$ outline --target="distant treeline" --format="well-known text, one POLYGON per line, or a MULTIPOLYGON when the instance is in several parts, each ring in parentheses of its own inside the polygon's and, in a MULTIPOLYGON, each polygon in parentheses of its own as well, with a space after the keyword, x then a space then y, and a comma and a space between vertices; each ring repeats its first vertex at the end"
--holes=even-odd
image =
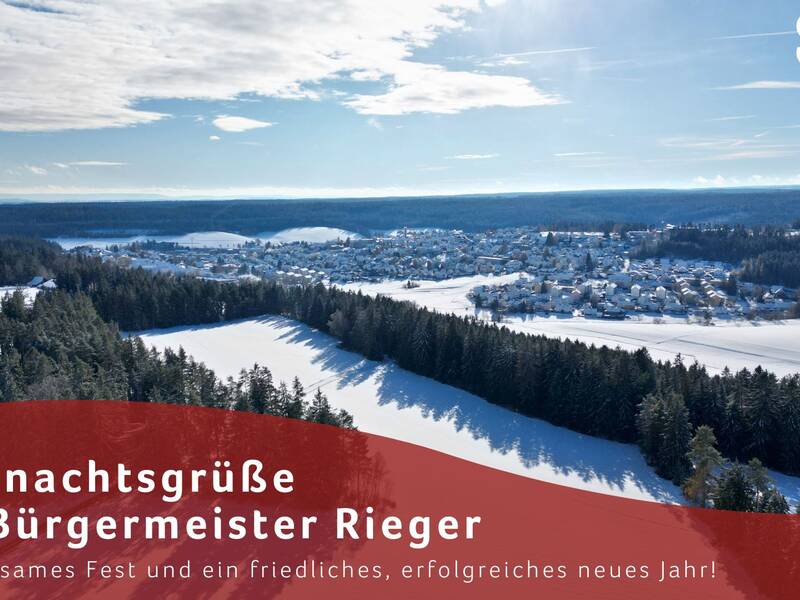
POLYGON ((797 218, 800 189, 750 189, 745 190, 671 191, 658 190, 574 192, 438 197, 387 198, 375 199, 180 201, 84 202, 0 204, 0 234, 17 234, 44 237, 73 236, 116 236, 130 234, 180 234, 198 231, 227 231, 250 235, 308 225, 334 227, 361 233, 406 227, 440 227, 474 231, 523 225, 552 227, 559 229, 598 229, 607 223, 653 224, 694 222, 784 224, 797 218))
POLYGON ((717 260, 741 265, 739 276, 744 280, 756 283, 785 285, 791 287, 800 287, 800 235, 789 234, 786 229, 778 227, 746 227, 742 226, 728 227, 682 227, 665 232, 662 238, 654 243, 644 243, 635 254, 640 257, 668 256, 717 260))

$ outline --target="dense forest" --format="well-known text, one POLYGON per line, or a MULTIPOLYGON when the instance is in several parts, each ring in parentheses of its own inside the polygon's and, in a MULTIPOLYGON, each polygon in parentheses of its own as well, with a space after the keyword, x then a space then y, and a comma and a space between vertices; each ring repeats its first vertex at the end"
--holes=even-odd
MULTIPOLYGON (((659 474, 680 484, 696 474, 696 464, 688 458, 695 432, 706 425, 715 437, 709 446, 734 462, 758 461, 747 468, 732 473, 754 478, 762 464, 790 473, 800 473, 800 374, 781 379, 760 368, 711 376, 700 364, 685 365, 680 359, 667 363, 654 361, 644 349, 632 352, 519 333, 481 321, 431 312, 409 303, 351 293, 319 285, 311 287, 285 287, 269 281, 249 281, 233 284, 119 268, 89 257, 61 253, 46 269, 56 277, 63 291, 55 297, 74 296, 76 303, 90 301, 103 323, 117 323, 124 331, 215 322, 267 314, 280 314, 306 323, 338 338, 343 346, 373 360, 392 359, 404 369, 474 393, 490 402, 584 433, 624 442, 638 442, 644 454, 659 474)), ((751 510, 781 507, 781 503, 751 504, 751 510)), ((147 352, 129 350, 127 355, 147 356, 147 352)), ((122 342, 135 349, 136 342, 122 342)))
POLYGON ((722 261, 742 265, 738 275, 742 280, 766 284, 780 284, 792 287, 800 287, 800 235, 795 235, 780 227, 763 227, 747 228, 742 226, 724 227, 681 227, 665 232, 662 238, 654 243, 644 243, 637 251, 637 257, 671 256, 685 258, 698 258, 722 261))
POLYGON ((53 277, 52 267, 63 262, 68 259, 57 244, 49 243, 40 240, 12 237, 0 238, 0 286, 9 286, 25 284, 36 275, 48 277, 53 277))
POLYGON ((777 283, 795 288, 800 286, 800 250, 794 251, 769 251, 743 261, 740 276, 743 280, 758 283, 777 283))
POLYGON ((79 236, 115 236, 133 234, 180 234, 201 231, 226 231, 250 235, 308 225, 336 227, 361 233, 405 227, 436 227, 480 231, 492 228, 521 226, 548 226, 559 229, 597 229, 608 223, 640 223, 651 224, 700 222, 733 224, 737 223, 784 224, 796 219, 800 189, 732 189, 681 191, 657 190, 564 192, 461 196, 354 199, 188 201, 72 202, 0 203, 0 234, 30 235, 40 237, 79 236))
POLYGON ((242 371, 237 379, 219 380, 212 371, 188 357, 182 350, 159 352, 145 347, 139 338, 122 339, 116 327, 101 319, 88 295, 54 291, 38 295, 32 305, 28 306, 21 291, 9 294, 0 301, 0 402, 24 399, 110 399, 209 406, 303 419, 351 428, 353 424, 351 416, 343 411, 334 411, 320 391, 309 402, 297 378, 290 387, 274 381, 268 368, 257 365, 242 371))

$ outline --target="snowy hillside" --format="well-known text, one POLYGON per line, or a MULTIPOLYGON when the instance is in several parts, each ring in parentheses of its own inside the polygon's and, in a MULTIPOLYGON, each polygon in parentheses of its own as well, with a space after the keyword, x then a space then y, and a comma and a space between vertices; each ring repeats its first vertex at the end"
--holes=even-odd
POLYGON ((166 240, 180 245, 198 248, 224 248, 235 247, 253 241, 252 238, 232 233, 220 231, 210 231, 206 232, 195 232, 173 237, 166 240))
POLYGON ((323 227, 302 227, 288 229, 276 232, 266 232, 250 237, 228 232, 219 231, 196 232, 175 236, 153 235, 142 235, 123 237, 99 238, 54 238, 50 240, 57 243, 64 249, 69 250, 79 246, 90 246, 98 248, 105 248, 111 245, 125 245, 134 242, 152 240, 162 242, 170 242, 194 248, 229 248, 234 247, 257 240, 283 244, 295 242, 321 243, 341 239, 360 239, 360 235, 343 229, 323 227))
POLYGON ((168 242, 195 248, 228 248, 238 246, 255 240, 253 238, 222 231, 209 231, 205 232, 195 232, 176 236, 142 235, 125 237, 103 238, 54 238, 50 240, 58 244, 67 251, 79 246, 89 246, 99 248, 103 248, 113 245, 126 245, 137 241, 141 242, 150 240, 162 242, 168 242))
POLYGON ((277 232, 264 232, 254 236, 263 241, 268 241, 274 244, 281 243, 303 242, 318 243, 333 241, 340 239, 344 240, 348 238, 353 239, 357 239, 362 237, 356 233, 337 228, 321 227, 301 227, 288 229, 277 232))
MULTIPOLYGON (((140 334, 146 343, 160 348, 183 346, 186 351, 224 377, 237 374, 239 370, 256 362, 267 365, 278 379, 289 380, 297 374, 310 393, 321 387, 333 405, 351 411, 359 429, 424 446, 495 468, 541 480, 587 490, 639 499, 678 502, 681 496, 677 487, 657 476, 645 462, 637 447, 583 435, 505 410, 468 393, 403 370, 392 363, 377 363, 338 348, 334 339, 291 320, 271 317, 222 324, 148 331, 140 334)), ((800 479, 781 475, 778 482, 784 494, 795 503, 800 496, 800 479)))
POLYGON ((214 326, 202 326, 147 332, 141 335, 146 343, 160 348, 184 346, 186 351, 225 378, 256 362, 267 365, 278 379, 288 379, 297 374, 310 393, 321 386, 333 405, 351 412, 361 430, 414 443, 507 471, 583 489, 636 498, 675 501, 680 495, 676 487, 656 476, 645 463, 636 447, 585 436, 507 411, 462 391, 404 371, 391 363, 376 363, 339 349, 333 339, 296 322, 280 318, 264 318, 214 326))

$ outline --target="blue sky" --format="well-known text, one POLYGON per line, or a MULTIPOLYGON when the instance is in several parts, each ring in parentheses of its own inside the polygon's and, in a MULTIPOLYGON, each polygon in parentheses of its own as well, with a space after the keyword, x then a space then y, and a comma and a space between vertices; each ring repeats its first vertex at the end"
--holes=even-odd
POLYGON ((19 197, 84 195, 197 197, 330 196, 501 192, 604 188, 800 185, 800 40, 797 1, 752 2, 649 0, 408 0, 401 3, 370 0, 211 2, 207 0, 109 0, 100 4, 73 0, 0 0, 0 195, 19 197))

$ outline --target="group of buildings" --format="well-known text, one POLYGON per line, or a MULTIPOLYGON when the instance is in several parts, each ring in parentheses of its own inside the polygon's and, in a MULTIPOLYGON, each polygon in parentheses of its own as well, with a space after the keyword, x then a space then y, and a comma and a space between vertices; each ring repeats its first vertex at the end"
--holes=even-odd
POLYGON ((552 278, 522 274, 516 281, 495 285, 477 285, 469 294, 470 299, 479 307, 491 308, 499 312, 551 313, 611 319, 624 319, 633 314, 642 313, 654 315, 697 316, 704 319, 719 318, 744 318, 758 316, 784 316, 792 309, 797 298, 795 291, 776 286, 768 288, 736 283, 719 273, 720 269, 710 264, 700 265, 701 261, 692 261, 693 269, 687 269, 684 264, 665 268, 654 263, 626 274, 578 274, 571 279, 567 274, 560 274, 552 278))
POLYGON ((277 244, 252 242, 235 247, 205 248, 162 242, 137 242, 129 245, 101 248, 79 247, 79 251, 98 253, 106 260, 114 260, 127 266, 226 279, 249 276, 283 279, 288 281, 342 284, 362 281, 375 282, 389 279, 440 280, 479 274, 502 274, 534 270, 584 261, 587 249, 591 248, 604 267, 613 267, 630 245, 616 236, 604 237, 600 234, 573 234, 556 244, 555 239, 532 228, 512 228, 479 233, 434 229, 415 230, 403 229, 367 238, 348 239, 319 243, 300 242, 277 244))
POLYGON ((631 252, 653 232, 628 232, 623 234, 540 232, 537 228, 520 227, 476 233, 441 229, 399 230, 371 237, 315 243, 301 242, 278 244, 252 242, 233 248, 197 248, 165 243, 138 243, 125 247, 81 248, 124 265, 226 280, 245 278, 272 278, 288 284, 324 283, 333 284, 394 280, 439 280, 487 274, 502 275, 520 273, 519 279, 509 283, 476 286, 468 295, 476 305, 511 312, 546 312, 622 319, 633 312, 682 315, 700 314, 706 318, 763 314, 784 315, 795 303, 797 292, 778 287, 767 288, 734 281, 731 265, 701 260, 631 259, 631 252))

